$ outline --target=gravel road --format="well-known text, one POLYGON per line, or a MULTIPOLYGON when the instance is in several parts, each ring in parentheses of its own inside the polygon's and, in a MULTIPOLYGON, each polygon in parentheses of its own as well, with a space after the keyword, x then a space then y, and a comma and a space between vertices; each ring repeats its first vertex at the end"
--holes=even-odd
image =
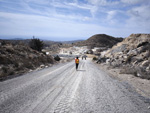
POLYGON ((150 101, 138 95, 130 85, 110 77, 107 73, 101 70, 89 59, 85 60, 80 60, 79 70, 77 72, 75 69, 75 65, 73 61, 68 63, 56 65, 39 71, 35 71, 19 77, 1 82, 0 83, 0 113, 150 113, 150 109, 148 109, 149 104, 150 101))

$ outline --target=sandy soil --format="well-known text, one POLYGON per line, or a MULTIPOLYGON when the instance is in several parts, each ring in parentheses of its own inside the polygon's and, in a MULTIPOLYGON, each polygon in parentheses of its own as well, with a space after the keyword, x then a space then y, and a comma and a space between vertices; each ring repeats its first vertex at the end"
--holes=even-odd
POLYGON ((97 64, 95 63, 99 68, 104 70, 110 74, 108 75, 110 75, 115 78, 121 81, 123 81, 129 83, 131 86, 132 84, 133 89, 134 87, 136 91, 140 94, 145 97, 150 98, 150 80, 142 79, 138 77, 133 76, 135 75, 127 74, 120 74, 120 69, 113 69, 108 66, 109 65, 103 64, 97 64))

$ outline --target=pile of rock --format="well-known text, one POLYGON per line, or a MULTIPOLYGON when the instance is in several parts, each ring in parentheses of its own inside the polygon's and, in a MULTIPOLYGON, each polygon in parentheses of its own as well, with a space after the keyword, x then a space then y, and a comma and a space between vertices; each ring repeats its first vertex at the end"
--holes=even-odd
POLYGON ((142 78, 150 79, 150 34, 133 34, 131 35, 123 40, 123 41, 114 46, 109 50, 106 52, 104 57, 106 57, 107 58, 106 63, 114 67, 124 67, 124 72, 126 72, 133 71, 130 73, 134 73, 136 76, 140 76, 142 78))
POLYGON ((32 69, 32 70, 40 66, 41 65, 47 65, 52 64, 56 61, 52 58, 52 56, 44 54, 44 53, 36 51, 27 46, 21 45, 20 45, 5 44, 0 46, 0 78, 5 77, 9 75, 13 75, 23 73, 28 71, 32 69))

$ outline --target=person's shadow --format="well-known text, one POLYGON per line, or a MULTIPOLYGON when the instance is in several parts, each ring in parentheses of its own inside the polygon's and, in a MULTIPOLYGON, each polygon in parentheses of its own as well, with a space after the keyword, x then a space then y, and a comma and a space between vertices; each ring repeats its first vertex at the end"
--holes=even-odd
POLYGON ((78 71, 80 71, 83 72, 87 70, 79 70, 81 69, 77 70, 78 71))

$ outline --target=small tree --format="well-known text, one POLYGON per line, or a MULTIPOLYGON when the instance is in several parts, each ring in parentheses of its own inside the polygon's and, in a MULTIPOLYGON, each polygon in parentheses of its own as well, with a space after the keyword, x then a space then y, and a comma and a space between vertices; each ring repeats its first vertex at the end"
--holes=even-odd
POLYGON ((93 61, 98 60, 96 57, 93 57, 93 61))
POLYGON ((1 45, 6 45, 7 43, 7 42, 3 40, 1 43, 1 45))
POLYGON ((31 48, 35 50, 40 51, 42 50, 44 45, 43 41, 39 40, 41 39, 35 38, 33 36, 33 40, 32 38, 29 44, 31 48))

